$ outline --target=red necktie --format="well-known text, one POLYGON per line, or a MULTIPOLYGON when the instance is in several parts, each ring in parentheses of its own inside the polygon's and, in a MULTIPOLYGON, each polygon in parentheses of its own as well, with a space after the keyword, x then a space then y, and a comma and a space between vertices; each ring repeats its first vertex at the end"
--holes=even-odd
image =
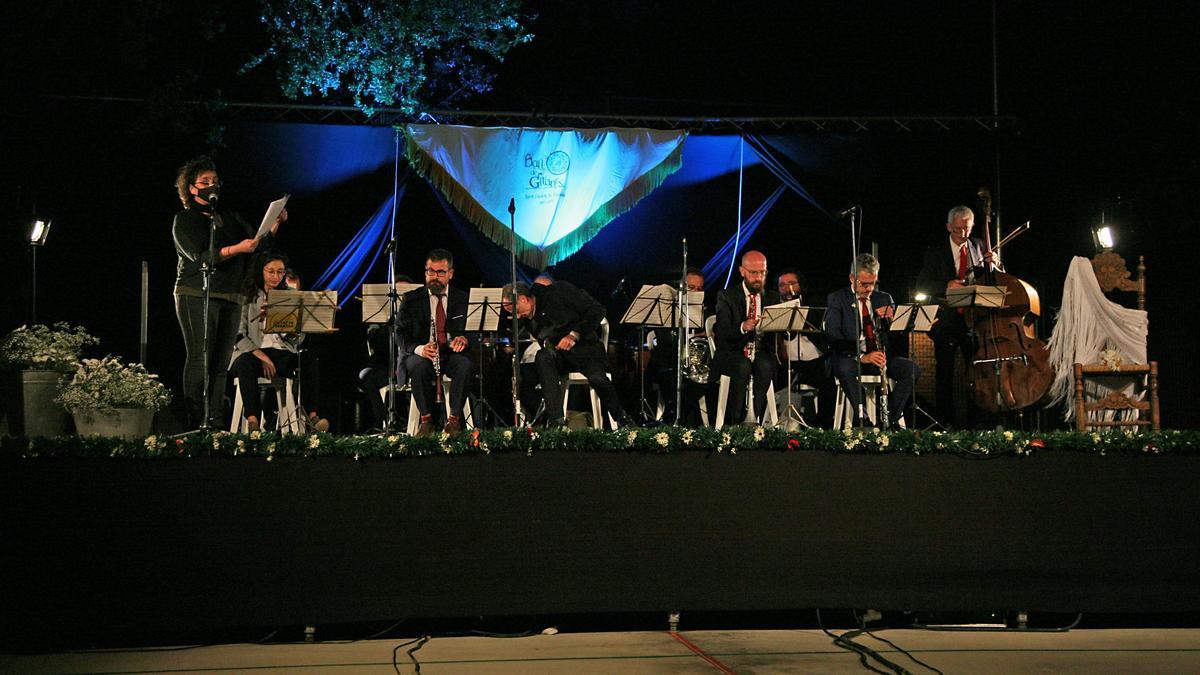
POLYGON ((961 281, 965 281, 967 277, 968 267, 968 259, 967 244, 963 243, 960 247, 958 266, 958 279, 961 281))
POLYGON ((864 333, 867 353, 877 351, 875 333, 871 315, 866 299, 860 299, 862 309, 864 333))
POLYGON ((443 303, 444 295, 437 295, 436 324, 436 328, 437 340, 439 345, 445 345, 448 341, 445 328, 446 318, 445 308, 443 303))

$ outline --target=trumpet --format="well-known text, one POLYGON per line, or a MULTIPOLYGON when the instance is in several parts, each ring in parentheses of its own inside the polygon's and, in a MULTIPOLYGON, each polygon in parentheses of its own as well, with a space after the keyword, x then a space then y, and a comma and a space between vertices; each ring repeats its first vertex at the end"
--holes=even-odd
POLYGON ((435 349, 434 354, 431 360, 433 366, 435 378, 435 402, 441 404, 443 400, 442 382, 440 362, 440 350, 441 346, 438 339, 436 318, 431 312, 429 343, 435 345, 435 349))

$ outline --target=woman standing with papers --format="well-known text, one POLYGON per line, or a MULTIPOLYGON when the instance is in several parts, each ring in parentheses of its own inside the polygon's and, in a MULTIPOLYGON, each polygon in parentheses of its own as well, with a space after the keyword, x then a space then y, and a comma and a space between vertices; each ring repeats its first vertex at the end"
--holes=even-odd
POLYGON ((248 255, 261 245, 266 248, 272 244, 277 227, 287 218, 286 210, 281 212, 268 233, 256 239, 254 228, 236 215, 218 209, 222 188, 214 162, 206 155, 189 160, 178 170, 175 184, 183 209, 175 215, 172 229, 178 260, 174 295, 177 316, 185 344, 186 356, 183 374, 183 397, 188 428, 201 427, 205 420, 204 386, 208 382, 208 418, 214 427, 224 426, 211 420, 222 420, 226 370, 231 356, 239 324, 242 280, 245 276, 248 255), (205 278, 208 274, 207 327, 205 323, 205 278))

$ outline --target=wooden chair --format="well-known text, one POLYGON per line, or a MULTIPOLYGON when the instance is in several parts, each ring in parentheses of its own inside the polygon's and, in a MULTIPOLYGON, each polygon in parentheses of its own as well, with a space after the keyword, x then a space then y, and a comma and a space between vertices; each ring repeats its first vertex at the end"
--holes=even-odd
MULTIPOLYGON (((1082 432, 1091 429, 1121 427, 1147 427, 1157 432, 1160 428, 1160 420, 1157 377, 1158 363, 1149 359, 1146 364, 1074 364, 1075 412, 1076 430, 1082 432), (1120 391, 1111 391, 1101 399, 1089 399, 1085 391, 1085 381, 1102 381, 1106 378, 1140 377, 1140 389, 1146 393, 1143 401, 1120 391), (1106 419, 1105 412, 1136 411, 1136 417, 1129 419, 1106 419)), ((1113 251, 1107 250, 1092 258, 1092 265, 1101 289, 1107 296, 1117 291, 1137 293, 1137 308, 1144 311, 1146 286, 1144 256, 1139 256, 1136 279, 1132 279, 1125 260, 1113 251)))

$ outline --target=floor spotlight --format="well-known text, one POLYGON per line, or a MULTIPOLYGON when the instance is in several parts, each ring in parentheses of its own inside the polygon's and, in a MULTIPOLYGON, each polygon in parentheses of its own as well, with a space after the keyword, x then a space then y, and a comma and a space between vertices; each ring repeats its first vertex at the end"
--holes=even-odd
POLYGON ((35 218, 30 227, 28 240, 31 254, 31 312, 30 325, 36 324, 36 297, 37 275, 36 263, 37 249, 45 245, 53 221, 35 218))

